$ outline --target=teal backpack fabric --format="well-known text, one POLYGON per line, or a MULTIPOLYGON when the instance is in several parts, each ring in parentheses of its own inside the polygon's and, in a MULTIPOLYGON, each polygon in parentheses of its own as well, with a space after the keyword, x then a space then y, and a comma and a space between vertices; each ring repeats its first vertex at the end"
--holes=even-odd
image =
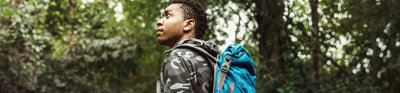
POLYGON ((209 61, 210 66, 214 68, 213 89, 214 93, 255 93, 255 88, 254 90, 255 84, 256 74, 254 68, 254 62, 251 57, 249 53, 242 45, 238 44, 232 44, 227 47, 219 57, 217 56, 218 54, 218 48, 209 42, 194 39, 183 41, 186 42, 193 42, 190 44, 182 44, 173 48, 181 48, 190 49, 206 57, 209 61), (211 49, 214 52, 210 52, 211 49))
POLYGON ((251 57, 247 50, 241 45, 239 44, 230 44, 226 49, 219 57, 217 63, 215 70, 214 88, 214 92, 217 93, 255 93, 255 88, 254 90, 256 75, 254 68, 254 62, 251 57))

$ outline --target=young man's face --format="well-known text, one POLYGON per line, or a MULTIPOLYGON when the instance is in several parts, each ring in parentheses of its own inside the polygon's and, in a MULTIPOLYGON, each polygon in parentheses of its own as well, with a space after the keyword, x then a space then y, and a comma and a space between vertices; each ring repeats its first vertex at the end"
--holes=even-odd
POLYGON ((159 44, 164 45, 170 46, 171 47, 176 43, 183 37, 184 33, 183 29, 184 25, 184 11, 181 7, 180 9, 181 4, 171 4, 164 10, 163 14, 163 18, 157 21, 157 37, 159 44))

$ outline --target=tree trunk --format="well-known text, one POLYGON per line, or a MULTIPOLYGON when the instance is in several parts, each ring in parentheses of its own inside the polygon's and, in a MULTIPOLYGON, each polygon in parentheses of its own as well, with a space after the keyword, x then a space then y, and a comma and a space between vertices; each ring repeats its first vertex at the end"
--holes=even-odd
MULTIPOLYGON (((319 31, 319 24, 318 26, 319 21, 318 6, 318 0, 309 0, 310 5, 311 9, 312 25, 312 38, 317 38, 312 40, 317 40, 312 42, 317 42, 309 47, 313 48, 310 50, 312 51, 311 54, 313 66, 312 66, 314 69, 313 76, 314 74, 314 80, 313 80, 315 85, 318 86, 319 86, 320 82, 320 77, 322 72, 321 67, 322 64, 321 61, 319 52, 321 51, 320 48, 320 44, 318 43, 319 37, 320 37, 318 33, 319 31)), ((314 90, 317 90, 318 88, 317 86, 314 90)), ((317 91, 313 91, 315 92, 317 91)))
POLYGON ((279 80, 279 75, 283 74, 284 72, 283 54, 281 49, 283 45, 282 40, 282 36, 283 30, 285 30, 283 17, 284 9, 284 1, 282 0, 259 0, 257 1, 256 2, 255 17, 258 24, 258 28, 256 31, 260 37, 258 41, 259 41, 259 45, 258 45, 260 56, 261 54, 260 62, 265 62, 269 70, 263 70, 262 69, 261 74, 267 74, 267 72, 272 74, 274 77, 278 78, 278 80, 274 82, 274 87, 272 91, 277 93, 276 89, 283 85, 283 80, 279 80))

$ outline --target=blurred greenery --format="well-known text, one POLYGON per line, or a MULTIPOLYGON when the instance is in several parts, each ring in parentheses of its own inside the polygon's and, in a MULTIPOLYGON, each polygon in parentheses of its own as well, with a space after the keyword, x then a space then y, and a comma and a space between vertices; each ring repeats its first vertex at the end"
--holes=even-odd
MULTIPOLYGON (((400 1, 396 0, 196 0, 204 6, 207 10, 210 28, 202 39, 216 42, 222 50, 226 44, 235 43, 243 44, 250 52, 254 60, 257 73, 256 91, 261 93, 270 92, 276 93, 311 92, 395 92, 399 90, 400 82, 400 1)), ((0 92, 18 92, 85 92, 96 93, 109 92, 136 93, 155 92, 156 84, 164 56, 163 52, 169 48, 157 44, 155 32, 155 22, 161 18, 161 11, 168 6, 169 0, 34 0, 0 0, 0 92)))

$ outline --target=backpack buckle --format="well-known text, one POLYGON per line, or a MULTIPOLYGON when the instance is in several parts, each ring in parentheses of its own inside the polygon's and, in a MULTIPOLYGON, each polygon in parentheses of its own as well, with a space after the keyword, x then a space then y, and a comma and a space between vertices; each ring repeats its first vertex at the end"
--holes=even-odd
POLYGON ((231 56, 230 55, 226 55, 226 56, 223 63, 222 64, 221 68, 221 72, 227 73, 230 67, 231 60, 231 56))

